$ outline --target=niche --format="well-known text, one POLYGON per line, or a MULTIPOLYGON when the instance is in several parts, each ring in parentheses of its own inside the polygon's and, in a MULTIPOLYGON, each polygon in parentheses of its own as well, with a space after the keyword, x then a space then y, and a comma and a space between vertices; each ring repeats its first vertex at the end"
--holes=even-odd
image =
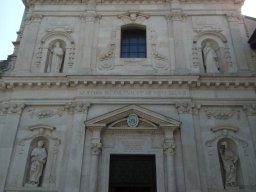
POLYGON ((240 178, 241 174, 239 162, 239 159, 237 151, 237 147, 235 143, 230 139, 226 138, 224 138, 219 141, 217 145, 218 149, 218 153, 221 170, 222 179, 223 183, 224 189, 238 189, 241 184, 241 180, 240 178))
POLYGON ((45 169, 47 161, 49 145, 49 140, 42 136, 39 136, 32 140, 31 144, 30 145, 29 151, 27 159, 25 177, 24 182, 24 186, 29 187, 42 187, 42 185, 44 178, 45 169))

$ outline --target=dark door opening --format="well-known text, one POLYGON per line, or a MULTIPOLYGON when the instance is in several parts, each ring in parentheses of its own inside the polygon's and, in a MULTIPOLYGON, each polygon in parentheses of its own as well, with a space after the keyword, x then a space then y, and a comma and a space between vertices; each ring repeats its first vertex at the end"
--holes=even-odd
POLYGON ((156 192, 156 174, 155 155, 110 155, 110 167, 109 188, 109 192, 156 192))

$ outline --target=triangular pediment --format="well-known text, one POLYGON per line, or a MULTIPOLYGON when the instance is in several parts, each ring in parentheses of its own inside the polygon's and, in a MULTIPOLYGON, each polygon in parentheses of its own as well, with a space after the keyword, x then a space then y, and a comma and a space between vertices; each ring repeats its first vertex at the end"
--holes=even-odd
POLYGON ((174 119, 168 118, 160 114, 141 107, 139 106, 134 105, 130 105, 97 117, 87 121, 86 123, 86 127, 89 128, 94 128, 99 127, 97 128, 114 129, 157 129, 163 127, 170 127, 177 128, 180 126, 180 122, 174 119))

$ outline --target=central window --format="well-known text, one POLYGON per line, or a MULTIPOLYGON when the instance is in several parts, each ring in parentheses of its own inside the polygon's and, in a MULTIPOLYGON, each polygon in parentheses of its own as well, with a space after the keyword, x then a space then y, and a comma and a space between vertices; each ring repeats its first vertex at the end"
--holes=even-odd
POLYGON ((139 28, 129 27, 127 28, 123 28, 121 32, 121 58, 146 58, 147 54, 146 53, 146 30, 142 28, 139 28))

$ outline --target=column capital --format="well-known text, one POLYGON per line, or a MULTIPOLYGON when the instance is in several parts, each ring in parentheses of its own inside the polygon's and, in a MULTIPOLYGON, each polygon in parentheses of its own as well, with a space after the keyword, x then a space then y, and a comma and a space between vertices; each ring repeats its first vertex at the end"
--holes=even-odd
POLYGON ((256 116, 256 104, 246 104, 248 105, 244 105, 243 108, 243 109, 247 115, 248 116, 256 116))
POLYGON ((73 112, 84 113, 89 109, 90 105, 90 103, 82 102, 76 101, 78 102, 74 102, 66 103, 64 108, 69 112, 73 112))
POLYGON ((174 139, 165 139, 163 146, 163 149, 166 155, 169 156, 174 156, 176 147, 174 139))
POLYGON ((7 102, 5 103, 1 103, 0 106, 0 114, 4 115, 7 114, 18 114, 22 113, 23 109, 25 108, 25 104, 23 103, 17 103, 7 102))
POLYGON ((99 155, 101 153, 102 149, 102 143, 98 142, 99 143, 92 143, 91 146, 91 151, 92 155, 99 155))

